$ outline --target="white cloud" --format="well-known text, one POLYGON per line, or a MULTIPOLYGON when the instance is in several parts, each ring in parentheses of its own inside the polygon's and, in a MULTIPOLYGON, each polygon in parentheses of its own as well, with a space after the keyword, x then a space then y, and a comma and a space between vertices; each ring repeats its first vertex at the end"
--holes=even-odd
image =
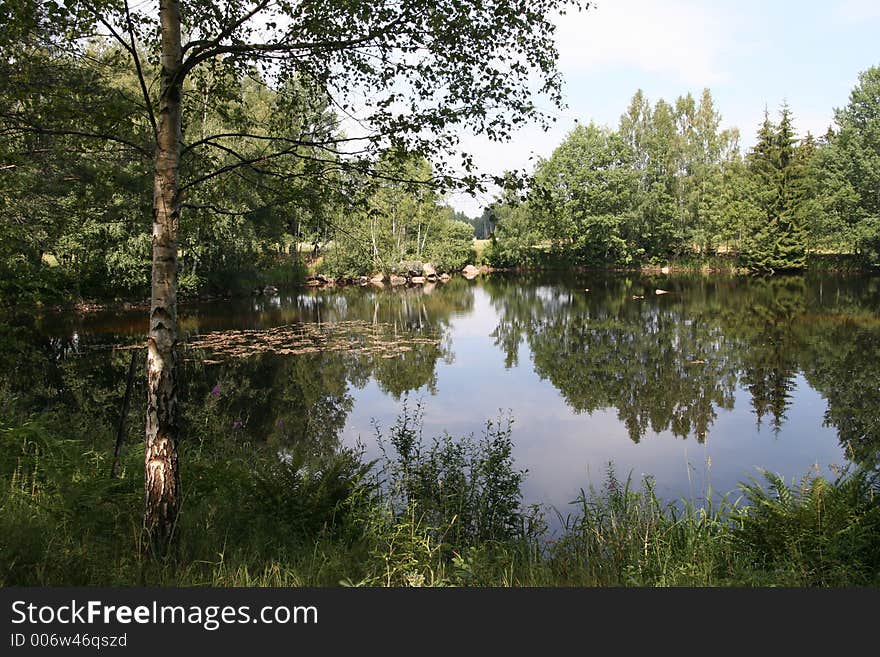
MULTIPOLYGON (((669 0, 661 4, 654 0, 601 0, 586 12, 571 12, 557 20, 557 43, 560 55, 558 66, 565 80, 570 83, 580 76, 626 68, 631 68, 654 75, 667 74, 685 85, 698 88, 723 81, 728 77, 724 64, 736 51, 751 46, 742 42, 742 33, 735 29, 740 20, 722 8, 697 4, 689 0, 669 0)), ((478 137, 465 138, 463 148, 474 154, 477 166, 486 173, 499 174, 506 169, 532 168, 534 161, 529 158, 535 155, 548 157, 572 127, 574 116, 584 120, 596 118, 595 107, 587 108, 573 105, 568 111, 552 111, 559 121, 548 133, 534 127, 523 128, 508 143, 499 143, 478 137)), ((492 200, 490 194, 473 199, 461 194, 449 198, 453 206, 471 215, 478 215, 483 207, 492 200)), ((627 99, 620 97, 621 112, 627 99)), ((569 91, 569 101, 575 102, 569 91)))
POLYGON ((736 43, 735 19, 727 10, 713 6, 700 5, 684 0, 671 0, 661 3, 651 0, 602 0, 586 12, 568 14, 559 21, 558 38, 561 71, 571 73, 626 67, 634 67, 648 72, 671 74, 690 85, 703 86, 721 81, 727 77, 724 67, 724 58, 743 45, 736 43))

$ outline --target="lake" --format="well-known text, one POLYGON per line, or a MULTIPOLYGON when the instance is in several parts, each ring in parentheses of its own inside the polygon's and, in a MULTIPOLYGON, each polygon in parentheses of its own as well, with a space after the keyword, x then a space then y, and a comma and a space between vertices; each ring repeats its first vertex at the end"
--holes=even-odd
MULTIPOLYGON (((243 439, 280 448, 304 442, 321 451, 362 443, 369 457, 377 455, 376 428, 386 432, 404 408, 421 408, 424 436, 481 434, 488 420, 512 418, 515 463, 528 472, 523 491, 525 502, 551 505, 564 514, 581 488, 601 485, 610 462, 620 476, 653 476, 657 492, 668 500, 686 498, 701 504, 708 494, 737 496, 737 484, 765 468, 792 480, 814 472, 833 477, 835 469, 852 462, 876 468, 880 451, 880 278, 823 274, 768 279, 705 276, 580 273, 576 275, 494 275, 414 288, 350 288, 306 290, 244 300, 181 305, 180 326, 188 345, 182 351, 182 437, 204 430, 233 432, 243 439)), ((146 311, 121 312, 47 314, 24 321, 26 350, 18 344, 21 394, 40 394, 34 403, 65 404, 109 427, 115 426, 130 352, 117 348, 140 340, 146 331, 146 311)), ((139 440, 144 414, 136 400, 130 417, 129 440, 139 440)))

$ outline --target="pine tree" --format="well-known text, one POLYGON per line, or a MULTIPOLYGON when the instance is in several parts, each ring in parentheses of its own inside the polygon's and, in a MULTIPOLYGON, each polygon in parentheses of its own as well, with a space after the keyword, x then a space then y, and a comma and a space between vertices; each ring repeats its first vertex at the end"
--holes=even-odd
POLYGON ((758 134, 758 143, 749 155, 749 171, 755 182, 757 191, 755 202, 761 209, 761 220, 746 240, 744 247, 743 260, 748 267, 758 273, 799 270, 806 266, 806 233, 804 229, 803 205, 806 199, 808 167, 799 153, 790 110, 785 103, 781 110, 779 124, 774 126, 765 110, 765 118, 758 134))

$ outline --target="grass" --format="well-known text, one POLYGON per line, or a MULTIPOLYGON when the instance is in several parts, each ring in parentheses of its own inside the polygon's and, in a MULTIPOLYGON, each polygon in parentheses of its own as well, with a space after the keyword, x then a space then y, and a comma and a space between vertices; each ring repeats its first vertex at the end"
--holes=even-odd
POLYGON ((486 250, 491 243, 491 239, 474 239, 473 243, 474 263, 478 266, 487 264, 484 255, 486 250))
POLYGON ((561 515, 562 531, 551 537, 543 519, 548 509, 522 507, 520 490, 527 473, 517 470, 511 456, 511 425, 505 420, 488 422, 481 436, 423 438, 418 408, 405 412, 387 434, 379 434, 385 451, 377 462, 366 462, 361 451, 343 449, 320 459, 295 449, 279 454, 220 435, 185 443, 181 455, 185 492, 174 551, 163 560, 141 552, 140 535, 142 449, 128 448, 122 478, 108 478, 110 454, 68 436, 64 419, 45 414, 14 423, 7 415, 0 427, 0 585, 421 586, 871 586, 880 585, 880 507, 877 474, 864 471, 843 472, 833 481, 812 475, 790 485, 773 475, 743 484, 743 502, 704 507, 658 499, 650 477, 637 485, 609 467, 602 487, 583 490, 571 510, 561 515))

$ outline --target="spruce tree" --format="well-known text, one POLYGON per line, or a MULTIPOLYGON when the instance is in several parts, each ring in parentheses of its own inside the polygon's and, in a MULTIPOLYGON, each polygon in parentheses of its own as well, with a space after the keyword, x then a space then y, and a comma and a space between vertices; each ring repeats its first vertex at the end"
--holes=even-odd
POLYGON ((791 113, 787 105, 783 105, 778 126, 774 125, 765 110, 765 118, 758 134, 758 143, 749 155, 749 171, 755 182, 756 195, 755 202, 761 209, 761 221, 754 227, 744 246, 743 259, 745 264, 756 273, 772 273, 782 271, 802 270, 806 264, 806 233, 803 226, 803 207, 807 186, 803 183, 809 171, 802 158, 798 156, 799 149, 793 127, 791 113))

